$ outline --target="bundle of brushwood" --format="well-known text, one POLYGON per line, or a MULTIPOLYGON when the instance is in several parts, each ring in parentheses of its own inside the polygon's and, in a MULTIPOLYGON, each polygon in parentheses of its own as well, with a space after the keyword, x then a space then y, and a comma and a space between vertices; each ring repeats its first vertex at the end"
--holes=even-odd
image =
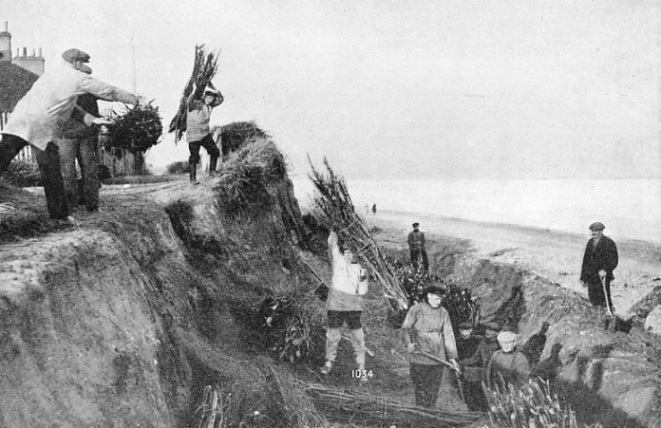
POLYGON ((357 215, 345 182, 343 178, 334 173, 325 157, 323 161, 327 171, 327 175, 317 170, 309 159, 312 171, 310 177, 318 193, 315 197, 314 203, 320 217, 319 222, 324 226, 338 234, 339 239, 353 251, 360 260, 361 264, 366 265, 384 289, 385 295, 395 307, 405 310, 408 306, 409 296, 394 272, 393 268, 380 251, 373 238, 369 229, 361 218, 357 215))
POLYGON ((126 106, 127 112, 120 114, 113 111, 113 114, 116 118, 113 125, 109 127, 110 131, 109 138, 105 139, 104 146, 107 149, 114 147, 128 150, 133 153, 138 152, 144 152, 153 146, 159 143, 162 135, 163 128, 161 118, 158 109, 150 103, 146 105, 137 105, 131 108, 126 106))
POLYGON ((249 142, 258 139, 269 139, 271 136, 261 129, 252 121, 246 122, 234 122, 220 127, 216 126, 211 129, 211 133, 215 135, 220 134, 222 143, 223 156, 226 157, 231 153, 236 151, 249 142))
POLYGON ((218 66, 218 54, 210 53, 206 53, 204 49, 204 45, 195 46, 195 53, 193 69, 192 73, 184 89, 178 110, 176 114, 171 121, 169 128, 169 133, 175 132, 175 143, 178 142, 186 131, 187 105, 187 100, 194 87, 196 91, 195 98, 201 99, 205 89, 210 83, 217 72, 218 66))
MULTIPOLYGON (((458 333, 458 325, 464 322, 469 322, 475 328, 479 320, 479 305, 475 296, 472 296, 470 290, 461 288, 453 282, 447 282, 435 275, 424 272, 420 269, 416 270, 412 269, 410 265, 397 258, 387 257, 386 259, 393 267, 395 274, 408 293, 410 306, 425 301, 427 289, 433 285, 444 287, 446 292, 442 305, 448 311, 454 330, 458 333)), ((401 310, 389 316, 388 321, 396 328, 401 327, 406 315, 407 310, 401 310)))
POLYGON ((482 417, 481 413, 474 412, 446 411, 419 407, 386 398, 382 394, 376 395, 361 391, 333 389, 319 384, 305 384, 305 390, 312 399, 316 408, 324 413, 333 415, 337 419, 368 426, 384 426, 395 425, 399 427, 458 427, 467 426, 474 423, 482 417))
POLYGON ((225 213, 234 217, 272 205, 274 201, 267 188, 270 183, 279 182, 286 178, 287 164, 285 158, 272 141, 265 139, 254 140, 249 146, 244 146, 230 157, 228 161, 224 163, 218 178, 217 184, 214 190, 218 194, 218 199, 225 213))
POLYGON ((264 334, 264 341, 269 351, 274 353, 280 360, 291 362, 309 361, 316 359, 323 350, 325 340, 324 315, 324 304, 315 297, 314 289, 299 288, 292 290, 284 291, 267 296, 253 308, 255 319, 259 319, 262 323, 259 327, 264 334))
MULTIPOLYGON (((507 428, 531 427, 544 428, 558 427, 565 428, 580 428, 575 415, 570 406, 562 404, 557 394, 552 393, 548 382, 540 382, 531 378, 529 384, 517 389, 510 384, 506 391, 494 390, 488 390, 489 414, 491 426, 507 428)), ((590 427, 602 426, 598 424, 590 427)), ((584 425, 585 428, 591 428, 584 425)))

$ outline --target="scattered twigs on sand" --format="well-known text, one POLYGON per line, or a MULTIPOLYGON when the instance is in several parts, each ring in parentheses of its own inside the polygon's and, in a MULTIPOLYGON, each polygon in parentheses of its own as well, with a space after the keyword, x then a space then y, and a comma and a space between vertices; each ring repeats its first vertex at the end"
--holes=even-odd
POLYGON ((318 221, 328 228, 336 231, 339 237, 359 258, 362 263, 367 266, 382 286, 386 295, 392 303, 400 309, 406 309, 408 305, 408 294, 395 274, 391 265, 380 252, 367 226, 355 211, 348 189, 343 178, 335 174, 324 157, 324 164, 327 171, 326 175, 316 169, 309 159, 312 171, 310 177, 318 193, 313 201, 321 217, 318 221))
POLYGON ((178 142, 186 131, 187 105, 186 101, 193 90, 194 84, 196 89, 195 98, 201 98, 204 91, 215 75, 217 71, 218 54, 210 53, 206 53, 204 49, 204 45, 195 46, 195 55, 193 69, 192 73, 184 89, 178 110, 170 124, 168 133, 175 132, 175 142, 178 142))
POLYGON ((432 426, 437 427, 457 427, 466 426, 480 419, 482 413, 468 412, 457 412, 423 408, 386 398, 381 395, 373 395, 366 392, 351 390, 340 390, 329 388, 319 384, 305 384, 305 390, 312 399, 318 409, 346 419, 363 424, 381 424, 385 423, 405 426, 418 427, 432 426))

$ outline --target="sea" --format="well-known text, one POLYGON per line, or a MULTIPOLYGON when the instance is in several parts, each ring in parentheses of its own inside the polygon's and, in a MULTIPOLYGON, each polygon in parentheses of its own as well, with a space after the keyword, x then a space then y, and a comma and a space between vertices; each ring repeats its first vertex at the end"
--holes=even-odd
MULTIPOLYGON (((661 245, 661 178, 655 179, 487 179, 465 180, 402 179, 367 180, 363 179, 345 180, 356 210, 363 213, 376 204, 378 216, 379 211, 416 214, 436 215, 440 218, 454 218, 472 221, 532 227, 554 231, 587 235, 590 224, 598 220, 606 225, 605 235, 618 239, 646 241, 661 245)), ((293 176, 293 181, 297 198, 302 208, 311 207, 315 193, 313 183, 305 176, 293 176)))

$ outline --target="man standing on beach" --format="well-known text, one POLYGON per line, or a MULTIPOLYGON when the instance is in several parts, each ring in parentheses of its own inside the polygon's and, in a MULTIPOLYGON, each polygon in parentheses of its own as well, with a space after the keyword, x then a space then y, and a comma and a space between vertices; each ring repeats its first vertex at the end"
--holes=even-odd
POLYGON ((589 299, 593 306, 607 307, 614 311, 611 298, 610 286, 611 282, 614 278, 613 271, 618 265, 618 253, 617 248, 613 240, 603 234, 605 227, 601 222, 595 222, 589 226, 593 238, 588 241, 585 251, 582 265, 580 279, 584 287, 587 286, 589 299))
POLYGON ((423 273, 428 273, 428 260, 425 248, 425 238, 424 233, 419 230, 419 222, 412 223, 413 231, 409 233, 407 241, 409 246, 411 261, 414 271, 418 271, 418 260, 421 256, 422 260, 423 273))
POLYGON ((361 265, 355 255, 344 243, 340 243, 336 231, 331 231, 328 240, 332 271, 332 280, 327 300, 327 313, 328 321, 326 347, 326 360, 320 374, 327 375, 331 372, 336 358, 338 346, 341 336, 341 329, 345 322, 349 329, 349 337, 355 353, 355 359, 358 370, 351 372, 363 382, 367 380, 367 374, 365 370, 365 341, 361 321, 363 296, 368 292, 368 273, 361 265))

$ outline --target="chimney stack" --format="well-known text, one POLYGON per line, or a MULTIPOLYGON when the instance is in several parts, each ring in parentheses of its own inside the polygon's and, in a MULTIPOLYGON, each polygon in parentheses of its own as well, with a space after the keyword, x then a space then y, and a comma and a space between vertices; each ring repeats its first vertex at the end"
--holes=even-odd
POLYGON ((27 56, 27 47, 23 47, 23 56, 27 56))

